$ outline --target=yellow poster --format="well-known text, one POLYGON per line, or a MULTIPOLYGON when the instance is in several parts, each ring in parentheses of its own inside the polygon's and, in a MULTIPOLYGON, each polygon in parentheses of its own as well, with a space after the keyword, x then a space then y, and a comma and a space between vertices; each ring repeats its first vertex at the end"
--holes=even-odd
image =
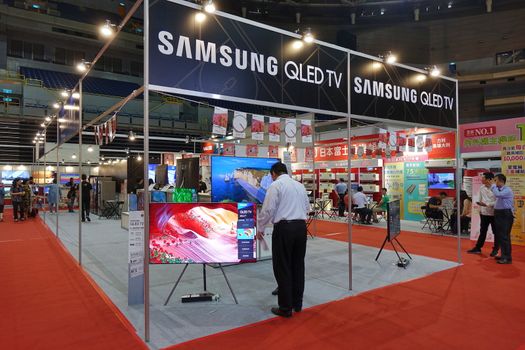
MULTIPOLYGON (((391 201, 397 199, 401 200, 401 208, 403 208, 403 196, 404 168, 404 162, 396 162, 392 163, 385 163, 385 187, 391 201)), ((404 213, 402 213, 400 218, 404 219, 404 213)))
POLYGON ((525 210, 524 206, 525 200, 525 141, 515 141, 511 142, 502 143, 502 172, 507 178, 507 185, 513 190, 515 198, 514 202, 515 212, 515 218, 511 233, 511 240, 513 244, 520 245, 525 245, 525 210))

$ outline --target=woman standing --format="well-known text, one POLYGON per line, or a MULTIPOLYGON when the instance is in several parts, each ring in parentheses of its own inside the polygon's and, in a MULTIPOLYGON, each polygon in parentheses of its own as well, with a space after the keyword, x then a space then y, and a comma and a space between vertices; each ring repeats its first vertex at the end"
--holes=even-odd
POLYGON ((61 196, 61 191, 59 186, 58 186, 56 178, 54 178, 52 184, 49 185, 48 201, 49 205, 49 212, 52 213, 54 212, 58 214, 58 206, 61 196))
POLYGON ((31 208, 32 192, 31 186, 28 180, 24 179, 22 182, 22 186, 24 193, 22 197, 22 202, 23 208, 22 208, 24 215, 25 219, 30 217, 31 208))
POLYGON ((23 209, 23 197, 25 193, 23 189, 21 179, 17 178, 13 181, 13 185, 11 189, 11 195, 13 208, 14 220, 16 222, 25 220, 23 209))

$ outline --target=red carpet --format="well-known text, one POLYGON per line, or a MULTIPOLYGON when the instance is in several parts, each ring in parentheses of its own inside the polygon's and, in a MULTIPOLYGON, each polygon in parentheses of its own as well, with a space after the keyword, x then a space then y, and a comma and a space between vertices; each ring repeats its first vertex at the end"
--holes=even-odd
MULTIPOLYGON (((384 349, 517 349, 525 343, 525 279, 522 275, 525 271, 525 247, 513 246, 513 265, 499 265, 485 255, 477 256, 463 254, 464 265, 423 278, 363 293, 357 296, 307 309, 289 319, 276 318, 180 344, 169 348, 179 350, 188 349, 384 349)), ((452 260, 456 259, 456 239, 451 238, 404 232, 399 238, 410 253, 452 260)), ((353 242, 370 246, 380 246, 385 234, 384 230, 372 227, 355 225, 353 232, 353 242)), ((318 222, 317 235, 342 240, 346 239, 345 224, 318 222), (325 235, 344 231, 344 235, 325 235)), ((471 246, 470 241, 464 241, 463 252, 471 246)))
POLYGON ((2 282, 0 289, 0 305, 2 309, 0 320, 0 349, 7 349, 122 349, 148 349, 119 311, 88 278, 69 254, 39 219, 34 219, 24 222, 14 223, 10 211, 5 214, 6 222, 0 223, 0 274, 2 282))

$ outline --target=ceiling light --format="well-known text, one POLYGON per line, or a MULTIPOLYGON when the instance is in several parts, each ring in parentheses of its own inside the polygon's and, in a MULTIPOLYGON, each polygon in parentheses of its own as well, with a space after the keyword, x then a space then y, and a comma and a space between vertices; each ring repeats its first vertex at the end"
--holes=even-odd
POLYGON ((384 15, 385 14, 385 10, 383 7, 380 11, 380 15, 384 15))
POLYGON ((195 20, 199 23, 201 23, 206 19, 206 15, 202 12, 197 12, 195 16, 195 20))
POLYGON ((45 123, 41 123, 40 126, 44 128, 45 127, 45 123))
POLYGON ((110 37, 114 34, 114 30, 113 28, 115 25, 111 23, 111 21, 110 20, 106 20, 105 24, 100 27, 100 32, 103 37, 110 37))
POLYGON ((73 105, 71 105, 67 104, 69 105, 64 105, 64 110, 78 110, 80 109, 79 106, 73 105))
POLYGON ((448 6, 446 6, 450 9, 451 7, 452 9, 453 3, 451 0, 448 4, 448 6))
POLYGON ((434 77, 436 77, 440 75, 441 73, 440 69, 436 66, 435 65, 431 68, 430 73, 430 75, 434 77))
POLYGON ((40 136, 40 132, 37 132, 36 135, 37 137, 40 136))
POLYGON ((51 121, 51 117, 47 116, 46 115, 45 120, 46 122, 50 122, 51 121))
POLYGON ((136 137, 136 135, 132 132, 134 131, 130 130, 129 133, 128 139, 131 141, 135 141, 136 137))
POLYGON ((60 108, 60 104, 56 102, 54 103, 53 104, 53 108, 57 109, 60 108))
POLYGON ((90 145, 87 149, 88 152, 93 152, 93 147, 91 146, 90 145))
POLYGON ((142 161, 142 158, 140 154, 137 156, 137 161, 142 161))
POLYGON ((204 8, 205 12, 210 13, 214 13, 216 10, 216 8, 213 2, 213 0, 207 0, 204 5, 204 8))
POLYGON ((80 98, 80 94, 78 92, 74 92, 72 95, 72 96, 74 99, 78 99, 80 98))
POLYGON ((71 157, 72 159, 76 159, 77 157, 77 156, 74 152, 73 155, 71 157))
POLYGON ((67 120, 64 118, 58 118, 58 122, 61 123, 65 123, 67 120))
POLYGON ((372 68, 375 70, 377 70, 381 68, 382 66, 383 65, 379 62, 376 61, 372 63, 372 68))
POLYGON ((61 92, 61 96, 65 98, 69 97, 69 92, 66 90, 65 90, 61 92))
POLYGON ((301 49, 304 45, 303 41, 301 40, 295 40, 292 45, 293 48, 296 49, 301 49))
POLYGON ((304 42, 308 43, 312 43, 314 41, 314 37, 311 32, 310 28, 308 28, 305 32, 303 36, 303 38, 304 42))
POLYGON ((89 166, 91 163, 91 161, 88 160, 87 163, 89 166))
POLYGON ((38 142, 34 140, 33 139, 32 143, 35 144, 38 142))

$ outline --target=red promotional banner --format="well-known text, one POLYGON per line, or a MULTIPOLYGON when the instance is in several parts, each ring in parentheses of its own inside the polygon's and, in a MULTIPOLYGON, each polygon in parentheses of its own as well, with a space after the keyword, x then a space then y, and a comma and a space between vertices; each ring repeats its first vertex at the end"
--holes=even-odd
POLYGON ((271 145, 268 148, 268 157, 271 158, 277 158, 278 156, 279 150, 279 146, 271 145))
POLYGON ((327 161, 344 160, 348 159, 349 152, 348 147, 346 143, 340 143, 342 144, 325 145, 327 146, 322 145, 315 147, 315 161, 327 161))
POLYGON ((314 154, 315 152, 313 147, 306 147, 305 150, 305 162, 312 162, 314 159, 314 154))
POLYGON ((455 150, 456 140, 454 131, 448 133, 440 134, 436 134, 431 136, 432 142, 432 148, 428 154, 429 159, 455 159, 455 150))
POLYGON ((256 144, 248 144, 246 147, 246 155, 250 157, 257 157, 258 153, 258 145, 256 144))
POLYGON ((207 154, 213 154, 215 149, 215 143, 210 142, 206 142, 202 144, 202 153, 207 154))
POLYGON ((234 156, 235 154, 235 144, 231 143, 227 143, 223 144, 223 155, 228 156, 234 156))

